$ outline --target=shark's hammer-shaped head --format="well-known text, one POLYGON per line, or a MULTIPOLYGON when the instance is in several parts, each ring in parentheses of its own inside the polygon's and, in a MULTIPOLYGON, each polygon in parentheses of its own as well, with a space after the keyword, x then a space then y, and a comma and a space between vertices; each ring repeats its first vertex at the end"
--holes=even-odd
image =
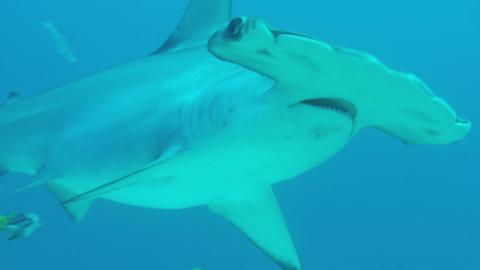
POLYGON ((257 18, 241 17, 232 20, 210 38, 208 49, 215 56, 223 60, 236 63, 276 81, 279 94, 285 102, 285 106, 307 105, 330 110, 349 116, 353 123, 352 135, 365 127, 371 126, 376 127, 396 137, 409 144, 445 144, 462 139, 470 130, 470 122, 457 117, 455 111, 442 99, 434 95, 430 89, 419 79, 413 75, 392 70, 371 55, 353 50, 330 45, 305 35, 273 30, 263 21, 257 18))
MULTIPOLYGON (((208 47, 211 53, 223 60, 239 64, 277 81, 287 82, 287 80, 281 79, 276 77, 282 77, 309 76, 308 72, 304 72, 303 67, 296 71, 294 66, 289 65, 288 60, 283 56, 283 52, 278 43, 278 36, 284 33, 279 31, 272 30, 265 21, 257 18, 247 17, 239 17, 232 20, 222 29, 216 32, 209 41, 208 47)), ((353 122, 357 113, 355 105, 347 100, 340 97, 334 97, 320 91, 312 91, 308 85, 298 85, 295 78, 289 85, 283 88, 289 88, 293 87, 295 91, 284 92, 279 94, 285 102, 284 105, 290 108, 295 108, 298 106, 305 106, 314 107, 328 111, 327 114, 336 113, 349 117, 353 122)))

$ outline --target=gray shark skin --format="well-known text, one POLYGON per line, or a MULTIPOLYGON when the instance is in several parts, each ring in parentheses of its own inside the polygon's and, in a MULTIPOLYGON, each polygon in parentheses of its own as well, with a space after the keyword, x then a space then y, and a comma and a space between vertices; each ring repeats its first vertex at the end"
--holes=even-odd
POLYGON ((335 47, 306 36, 273 30, 259 19, 249 18, 230 19, 231 0, 191 0, 177 29, 158 51, 144 58, 105 70, 69 84, 34 96, 9 100, 0 109, 0 167, 6 171, 36 175, 36 180, 26 188, 44 184, 61 202, 68 214, 76 221, 82 220, 94 200, 101 198, 129 205, 162 209, 177 209, 205 205, 240 229, 250 240, 284 269, 300 270, 301 264, 286 224, 271 188, 273 184, 290 179, 317 166, 339 151, 363 128, 375 127, 396 137, 408 144, 447 144, 461 139, 470 131, 470 123, 459 118, 450 106, 435 95, 415 76, 393 71, 369 55, 348 49, 335 47))

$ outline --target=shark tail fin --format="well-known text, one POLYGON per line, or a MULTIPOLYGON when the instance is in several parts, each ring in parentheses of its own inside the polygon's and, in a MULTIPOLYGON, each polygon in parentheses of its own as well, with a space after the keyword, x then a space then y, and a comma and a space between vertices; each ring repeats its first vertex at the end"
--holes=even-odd
POLYGON ((54 181, 47 184, 49 190, 60 202, 65 210, 72 220, 76 222, 82 221, 85 217, 93 202, 93 198, 84 199, 84 200, 75 201, 64 204, 62 203, 72 197, 76 196, 78 193, 74 191, 65 184, 57 181, 54 181))

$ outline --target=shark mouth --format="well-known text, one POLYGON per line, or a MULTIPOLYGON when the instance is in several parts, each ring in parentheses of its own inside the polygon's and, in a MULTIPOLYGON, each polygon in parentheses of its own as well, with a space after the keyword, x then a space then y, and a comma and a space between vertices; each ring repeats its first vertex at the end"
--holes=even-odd
POLYGON ((357 113, 357 109, 354 104, 348 101, 343 99, 327 98, 319 98, 315 99, 309 99, 301 101, 296 104, 301 104, 321 109, 325 110, 329 110, 344 114, 350 117, 351 119, 355 119, 357 113))

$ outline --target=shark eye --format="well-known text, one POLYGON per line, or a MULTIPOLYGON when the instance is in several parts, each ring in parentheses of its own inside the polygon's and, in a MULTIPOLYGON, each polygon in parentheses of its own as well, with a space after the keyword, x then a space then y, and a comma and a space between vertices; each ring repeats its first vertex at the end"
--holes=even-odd
POLYGON ((240 35, 243 23, 243 19, 241 18, 236 18, 232 20, 231 21, 228 25, 226 31, 227 36, 233 38, 235 38, 239 36, 240 35))

